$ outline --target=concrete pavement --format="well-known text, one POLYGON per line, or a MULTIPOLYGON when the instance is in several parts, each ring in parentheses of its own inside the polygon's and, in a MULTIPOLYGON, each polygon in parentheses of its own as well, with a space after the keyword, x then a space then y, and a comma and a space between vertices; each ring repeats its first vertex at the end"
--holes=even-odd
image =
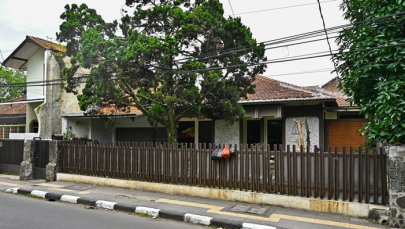
POLYGON ((214 200, 192 197, 173 195, 160 193, 126 189, 96 186, 91 185, 67 182, 59 182, 45 183, 42 181, 29 181, 25 182, 17 180, 16 177, 0 175, 0 190, 4 190, 8 188, 19 187, 34 190, 40 190, 48 192, 72 195, 94 199, 104 200, 131 205, 144 206, 152 208, 163 209, 167 211, 185 212, 193 214, 200 215, 226 220, 287 228, 381 228, 382 226, 369 223, 366 220, 344 216, 331 214, 313 212, 269 206, 257 205, 235 202, 214 200))

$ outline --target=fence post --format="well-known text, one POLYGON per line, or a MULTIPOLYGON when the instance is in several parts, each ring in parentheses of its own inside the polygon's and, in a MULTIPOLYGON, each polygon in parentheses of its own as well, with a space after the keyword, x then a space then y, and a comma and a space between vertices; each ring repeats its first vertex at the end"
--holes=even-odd
POLYGON ((34 178, 34 155, 35 145, 35 141, 31 140, 26 140, 24 143, 23 161, 21 162, 20 169, 20 180, 30 180, 34 178))
POLYGON ((389 222, 389 227, 400 228, 404 228, 405 226, 404 217, 405 219, 405 145, 400 146, 389 146, 385 148, 387 153, 388 158, 387 168, 388 180, 389 202, 390 211, 389 222))
POLYGON ((58 141, 50 141, 49 144, 49 161, 47 165, 46 166, 46 181, 49 182, 56 181, 56 177, 57 171, 58 173, 60 169, 59 158, 59 148, 60 142, 58 141))

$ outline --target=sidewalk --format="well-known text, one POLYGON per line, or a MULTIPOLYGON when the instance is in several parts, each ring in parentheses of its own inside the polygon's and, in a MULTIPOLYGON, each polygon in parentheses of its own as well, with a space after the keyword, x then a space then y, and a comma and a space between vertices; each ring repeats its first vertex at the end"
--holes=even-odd
MULTIPOLYGON (((339 215, 314 212, 263 205, 258 205, 227 201, 223 201, 167 194, 154 192, 150 192, 128 189, 107 187, 68 182, 56 182, 46 183, 42 180, 24 181, 19 181, 17 176, 3 175, 0 174, 0 191, 4 191, 11 188, 19 188, 26 191, 38 190, 46 192, 50 194, 65 195, 81 197, 85 200, 103 200, 108 202, 100 202, 99 206, 106 208, 111 208, 111 202, 122 204, 119 206, 140 206, 148 208, 160 209, 164 213, 176 215, 177 214, 187 214, 211 217, 216 221, 221 222, 229 222, 235 224, 250 223, 271 226, 279 228, 383 228, 383 226, 370 223, 363 219, 355 218, 339 215)), ((201 219, 191 219, 191 221, 197 220, 201 219)))

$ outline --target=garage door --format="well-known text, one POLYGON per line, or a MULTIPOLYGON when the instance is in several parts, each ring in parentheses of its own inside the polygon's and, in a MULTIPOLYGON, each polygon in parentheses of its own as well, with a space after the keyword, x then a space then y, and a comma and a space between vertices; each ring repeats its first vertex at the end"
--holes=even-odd
POLYGON ((342 121, 339 120, 335 121, 330 121, 328 124, 328 144, 333 147, 337 146, 341 152, 343 146, 347 147, 352 146, 357 148, 364 145, 366 138, 360 134, 360 129, 364 127, 364 121, 342 121))
POLYGON ((126 141, 145 142, 164 142, 167 140, 167 136, 165 128, 117 128, 116 133, 116 141, 126 141))

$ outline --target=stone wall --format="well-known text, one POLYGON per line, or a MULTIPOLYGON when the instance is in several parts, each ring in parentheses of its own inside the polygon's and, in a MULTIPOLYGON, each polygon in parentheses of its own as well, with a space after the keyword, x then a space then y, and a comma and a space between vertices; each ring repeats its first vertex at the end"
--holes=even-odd
POLYGON ((388 173, 388 179, 389 201, 391 215, 389 221, 390 226, 396 228, 405 228, 405 146, 390 146, 386 148, 388 155, 388 167, 387 165, 388 173))

